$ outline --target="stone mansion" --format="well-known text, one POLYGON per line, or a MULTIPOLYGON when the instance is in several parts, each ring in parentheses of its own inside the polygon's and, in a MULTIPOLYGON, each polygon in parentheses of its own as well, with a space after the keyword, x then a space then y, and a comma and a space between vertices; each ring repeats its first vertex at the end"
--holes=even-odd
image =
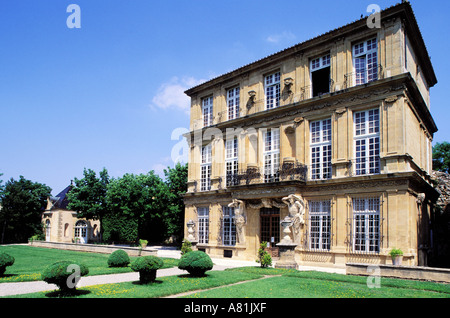
POLYGON ((184 197, 185 207, 185 237, 196 243, 196 247, 212 256, 255 261, 261 241, 267 242, 273 257, 278 257, 278 245, 287 235, 295 244, 295 260, 298 265, 330 266, 343 267, 349 262, 391 264, 390 249, 399 248, 404 252, 403 265, 427 265, 427 254, 430 247, 430 215, 438 196, 430 181, 433 134, 438 130, 430 112, 430 89, 437 81, 425 43, 410 4, 406 1, 381 11, 380 27, 368 27, 366 17, 237 69, 189 89, 185 93, 191 98, 190 131, 186 136, 189 146, 188 190, 184 197), (280 222, 290 220, 290 227, 282 228, 280 222))

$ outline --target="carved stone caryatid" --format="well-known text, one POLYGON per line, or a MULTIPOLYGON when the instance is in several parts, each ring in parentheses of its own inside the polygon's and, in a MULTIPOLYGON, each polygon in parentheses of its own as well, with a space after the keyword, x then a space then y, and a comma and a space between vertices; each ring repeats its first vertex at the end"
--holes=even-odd
POLYGON ((288 206, 289 218, 291 219, 292 225, 293 230, 294 242, 298 244, 300 243, 300 229, 305 223, 304 219, 305 209, 305 202, 302 197, 292 194, 287 197, 282 198, 282 201, 288 206))
POLYGON ((245 244, 245 226, 246 222, 245 217, 245 202, 241 200, 235 199, 232 200, 234 201, 227 206, 235 208, 234 209, 235 216, 234 220, 236 227, 237 239, 237 243, 241 245, 245 244))

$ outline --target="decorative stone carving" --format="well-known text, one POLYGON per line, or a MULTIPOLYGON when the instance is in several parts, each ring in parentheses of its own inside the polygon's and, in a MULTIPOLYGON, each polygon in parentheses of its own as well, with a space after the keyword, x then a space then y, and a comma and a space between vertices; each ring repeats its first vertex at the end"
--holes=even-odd
POLYGON ((245 202, 241 200, 235 199, 232 200, 234 201, 227 206, 232 207, 234 208, 235 218, 234 222, 236 226, 237 242, 242 245, 245 243, 245 226, 246 222, 245 217, 245 202))
POLYGON ((255 204, 249 203, 248 204, 249 207, 253 209, 267 208, 271 208, 274 206, 278 208, 283 208, 287 206, 283 203, 280 203, 274 200, 267 198, 262 198, 260 203, 255 204))
POLYGON ((249 99, 246 106, 247 106, 247 110, 250 110, 253 105, 255 104, 256 100, 256 91, 252 90, 248 92, 249 95, 249 99))
POLYGON ((416 200, 417 204, 422 205, 423 201, 424 203, 425 197, 425 193, 420 193, 417 195, 417 199, 416 200))
POLYGON ((283 232, 284 236, 281 241, 280 244, 286 245, 287 244, 292 244, 293 242, 290 236, 291 230, 290 232, 290 227, 291 227, 293 223, 290 217, 288 216, 286 216, 280 223, 283 229, 283 232))
POLYGON ((190 220, 187 222, 188 234, 187 240, 193 243, 197 242, 197 241, 195 237, 195 222, 192 220, 190 220))
POLYGON ((293 229, 294 242, 298 244, 300 240, 300 229, 305 223, 304 219, 305 209, 305 202, 302 197, 294 194, 289 195, 289 196, 282 198, 282 202, 284 202, 288 207, 289 217, 291 221, 291 225, 293 229))

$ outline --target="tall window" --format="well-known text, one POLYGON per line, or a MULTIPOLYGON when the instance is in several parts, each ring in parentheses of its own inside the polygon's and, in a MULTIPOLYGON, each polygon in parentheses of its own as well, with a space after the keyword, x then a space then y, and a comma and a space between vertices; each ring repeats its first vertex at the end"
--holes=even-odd
POLYGON ((269 129, 263 134, 264 142, 264 182, 275 182, 279 181, 279 176, 280 154, 280 133, 279 129, 269 129))
POLYGON ((238 180, 234 178, 238 172, 238 139, 239 138, 235 137, 233 139, 229 140, 226 141, 226 152, 225 156, 226 168, 226 180, 227 186, 234 185, 235 180, 238 180))
POLYGON ((330 92, 330 63, 331 59, 329 54, 322 57, 311 60, 311 73, 312 95, 313 97, 330 92))
POLYGON ((329 199, 324 201, 309 201, 310 235, 310 249, 323 250, 330 250, 331 240, 331 204, 329 199))
POLYGON ((235 216, 233 207, 223 206, 222 237, 222 239, 223 245, 232 246, 236 245, 236 228, 234 220, 235 216))
POLYGON ((325 120, 315 121, 310 124, 311 141, 310 145, 311 151, 311 179, 316 180, 323 179, 327 179, 331 178, 331 119, 327 119, 325 120))
POLYGON ((205 244, 209 243, 209 208, 207 207, 199 207, 197 208, 198 220, 198 233, 199 243, 204 244, 205 244))
POLYGON ((228 115, 228 120, 231 120, 239 117, 240 105, 240 89, 241 88, 238 87, 228 90, 227 95, 228 115))
POLYGON ((354 233, 353 242, 353 250, 356 252, 379 252, 380 248, 380 202, 379 198, 353 198, 353 229, 354 233))
POLYGON ((375 109, 371 110, 365 111, 355 113, 354 117, 355 135, 354 139, 355 141, 355 153, 356 157, 355 162, 355 171, 356 175, 376 174, 380 173, 380 154, 379 109, 375 109))
POLYGON ((210 190, 211 186, 211 144, 208 145, 203 147, 202 148, 202 153, 201 174, 201 191, 206 191, 210 190))
POLYGON ((270 109, 278 107, 280 103, 280 72, 279 72, 272 74, 265 77, 265 89, 266 105, 266 109, 270 109))
POLYGON ((211 96, 212 97, 203 98, 202 101, 202 107, 203 125, 204 127, 211 126, 213 123, 213 97, 211 96))
POLYGON ((378 61, 377 44, 377 40, 378 39, 375 38, 359 43, 353 46, 353 54, 355 74, 355 84, 358 85, 367 83, 378 79, 378 61))

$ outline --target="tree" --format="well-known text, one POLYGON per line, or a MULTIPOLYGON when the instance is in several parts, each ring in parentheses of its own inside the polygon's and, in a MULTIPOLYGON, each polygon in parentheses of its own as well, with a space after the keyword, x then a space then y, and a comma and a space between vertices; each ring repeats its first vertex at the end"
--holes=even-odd
POLYGON ((164 227, 162 221, 163 214, 167 200, 167 187, 161 178, 152 171, 148 173, 136 175, 127 173, 122 177, 114 180, 109 184, 107 194, 107 200, 110 205, 113 212, 119 214, 121 213, 137 221, 138 227, 138 237, 135 239, 147 239, 151 241, 155 241, 161 238, 164 234, 164 227))
POLYGON ((67 208, 77 212, 78 217, 100 221, 100 240, 102 240, 103 234, 103 220, 110 210, 106 201, 107 189, 110 182, 110 178, 106 169, 106 168, 99 172, 99 177, 97 177, 95 171, 85 168, 83 172, 84 177, 81 179, 74 178, 74 185, 67 195, 69 203, 67 208))
POLYGON ((433 170, 435 170, 450 173, 450 143, 448 142, 444 142, 442 143, 436 143, 436 144, 433 148, 433 170))
POLYGON ((1 237, 1 244, 8 243, 16 243, 27 242, 31 236, 42 231, 41 214, 45 209, 47 200, 51 193, 51 188, 43 184, 31 181, 26 179, 22 176, 18 180, 10 179, 5 185, 0 197, 2 208, 0 211, 1 237))
MULTIPOLYGON (((0 196, 3 191, 4 185, 2 184, 3 182, 4 181, 0 179, 0 196)), ((3 173, 0 173, 0 177, 3 176, 3 173)))
POLYGON ((168 199, 167 206, 164 216, 164 221, 166 225, 168 236, 174 236, 178 238, 182 238, 184 234, 184 209, 183 194, 186 194, 187 189, 188 164, 182 165, 178 162, 174 168, 163 169, 165 174, 168 193, 167 195, 168 199))

